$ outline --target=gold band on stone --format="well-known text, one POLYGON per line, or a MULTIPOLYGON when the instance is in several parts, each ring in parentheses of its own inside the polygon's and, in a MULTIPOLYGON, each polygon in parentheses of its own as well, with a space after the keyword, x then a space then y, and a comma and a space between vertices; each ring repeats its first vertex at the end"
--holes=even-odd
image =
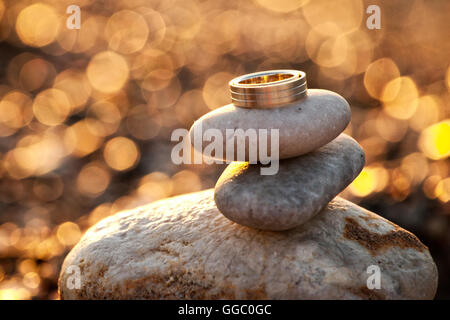
POLYGON ((290 103, 300 99, 306 95, 307 89, 306 75, 304 72, 295 70, 271 70, 243 75, 233 79, 229 83, 232 101, 234 105, 247 108, 258 108, 262 109, 280 107, 281 105, 290 103))

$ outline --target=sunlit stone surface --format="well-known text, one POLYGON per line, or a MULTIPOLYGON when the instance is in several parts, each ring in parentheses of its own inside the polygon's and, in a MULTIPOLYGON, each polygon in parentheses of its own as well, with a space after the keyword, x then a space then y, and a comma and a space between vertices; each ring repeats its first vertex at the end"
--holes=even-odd
POLYGON ((338 138, 324 146, 308 154, 293 158, 281 160, 279 170, 276 175, 260 175, 260 165, 250 165, 246 162, 232 162, 222 174, 215 187, 215 202, 221 213, 230 219, 240 224, 258 229, 277 231, 289 229, 301 225, 319 212, 331 200, 355 179, 364 166, 364 152, 356 141, 345 134, 341 134, 338 138))
POLYGON ((369 211, 340 198, 335 198, 326 208, 305 224, 289 231, 277 232, 259 231, 236 224, 227 219, 217 210, 213 198, 213 189, 159 201, 133 210, 121 212, 100 222, 89 230, 69 254, 64 262, 59 281, 61 299, 205 299, 210 298, 245 299, 430 299, 434 297, 437 285, 437 270, 428 250, 414 235, 369 211), (371 290, 367 287, 368 267, 374 265, 380 268, 380 289, 371 290), (80 271, 80 289, 74 288, 74 268, 80 271))
MULTIPOLYGON (((250 109, 237 107, 232 104, 225 106, 208 113, 196 121, 190 129, 191 140, 197 151, 202 152, 211 142, 204 139, 197 145, 193 142, 196 140, 195 131, 204 133, 207 129, 218 129, 223 135, 223 150, 226 150, 228 144, 233 141, 233 137, 227 136, 226 130, 232 130, 241 129, 245 131, 251 129, 255 130, 266 129, 270 138, 271 129, 279 129, 279 158, 283 159, 302 155, 318 148, 326 144, 338 136, 346 127, 350 120, 350 108, 345 99, 338 94, 331 91, 319 89, 308 89, 308 96, 298 101, 282 107, 270 109, 250 109)), ((249 147, 247 142, 244 158, 238 158, 238 153, 235 145, 233 158, 227 159, 227 154, 223 153, 223 159, 240 161, 249 160, 249 147)), ((261 144, 258 137, 256 145, 261 144)))

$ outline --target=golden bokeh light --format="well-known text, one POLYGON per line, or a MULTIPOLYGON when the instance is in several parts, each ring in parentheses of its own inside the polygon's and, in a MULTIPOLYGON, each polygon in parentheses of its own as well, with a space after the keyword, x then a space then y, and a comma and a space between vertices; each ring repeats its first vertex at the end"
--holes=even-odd
MULTIPOLYGON (((150 73, 156 70, 164 70, 173 74, 175 67, 176 67, 172 57, 168 55, 163 51, 152 48, 147 48, 137 53, 132 62, 130 69, 131 77, 135 79, 142 80, 149 76, 150 73)), ((166 87, 167 83, 163 86, 166 87)))
POLYGON ((165 37, 166 31, 166 23, 161 13, 149 7, 140 6, 134 10, 141 15, 145 20, 147 25, 148 31, 147 45, 151 47, 155 47, 163 41, 165 37))
POLYGON ((392 192, 392 196, 395 200, 400 202, 401 201, 405 200, 408 195, 410 194, 411 190, 411 182, 408 176, 401 170, 397 168, 392 171, 392 176, 391 180, 390 191, 392 192))
POLYGON ((226 72, 218 72, 209 77, 206 81, 203 87, 203 98, 205 102, 210 109, 215 109, 224 105, 231 103, 231 99, 229 93, 228 82, 235 77, 231 74, 226 72))
POLYGON ((202 15, 199 7, 199 3, 195 0, 186 0, 178 2, 175 6, 171 6, 170 9, 164 10, 164 14, 168 17, 166 18, 172 23, 171 28, 180 40, 184 41, 192 39, 198 34, 202 25, 203 16, 202 15))
POLYGON ((128 79, 129 71, 128 65, 125 59, 120 55, 111 51, 105 51, 100 53, 99 53, 92 58, 87 68, 87 76, 92 86, 97 90, 104 93, 112 93, 116 92, 122 88, 128 79))
POLYGON ((450 119, 437 123, 432 125, 427 128, 421 133, 418 143, 419 148, 422 150, 427 157, 434 160, 446 158, 450 155, 450 119))
POLYGON ((58 132, 54 132, 48 131, 41 135, 30 135, 26 136, 19 141, 16 148, 11 150, 6 154, 4 165, 10 176, 16 179, 22 179, 34 175, 43 175, 59 167, 63 158, 65 157, 66 153, 63 143, 58 132))
POLYGON ((177 173, 172 177, 173 185, 173 195, 188 193, 197 191, 201 190, 202 185, 199 176, 194 172, 190 170, 182 170, 177 173))
POLYGON ((141 205, 140 199, 132 196, 122 196, 115 200, 110 209, 111 213, 112 214, 125 210, 133 209, 134 208, 141 205))
POLYGON ((123 54, 130 54, 138 51, 143 48, 147 40, 149 33, 149 29, 145 19, 139 14, 130 10, 123 10, 118 12, 117 12, 109 18, 106 26, 105 33, 109 43, 110 48, 123 54))
POLYGON ((56 271, 55 267, 50 263, 44 262, 39 267, 39 273, 42 278, 50 279, 55 275, 56 271))
POLYGON ((450 166, 446 165, 448 164, 446 160, 445 162, 445 159, 442 159, 442 161, 431 161, 429 164, 429 176, 436 175, 440 177, 446 177, 450 175, 450 166))
MULTIPOLYGON (((236 49, 239 43, 239 22, 242 16, 240 14, 238 10, 228 10, 215 12, 208 15, 208 18, 214 21, 214 24, 210 24, 209 28, 201 30, 203 31, 196 36, 203 41, 199 44, 206 43, 209 45, 203 45, 202 49, 214 55, 221 54, 236 49)), ((288 49, 285 46, 284 49, 288 49)))
POLYGON ((320 25, 310 30, 305 43, 307 52, 309 56, 314 62, 323 67, 329 68, 338 66, 345 62, 350 48, 351 44, 346 36, 341 34, 339 27, 331 23, 328 23, 320 25), (324 29, 334 29, 337 35, 333 36, 329 36, 321 32, 324 29))
POLYGON ((380 137, 389 142, 398 142, 404 137, 407 132, 408 128, 408 123, 403 120, 397 119, 392 117, 384 112, 380 112, 376 117, 375 122, 376 130, 380 137))
POLYGON ((366 162, 370 163, 379 156, 385 153, 387 148, 387 144, 383 138, 376 136, 375 137, 371 137, 364 139, 359 142, 363 149, 365 153, 366 162))
POLYGON ((118 130, 121 120, 121 115, 120 111, 117 106, 113 102, 102 100, 95 103, 90 106, 86 113, 85 123, 89 130, 91 132, 97 136, 104 137, 112 134, 118 130))
POLYGON ((29 272, 25 274, 23 278, 23 282, 25 286, 31 289, 37 289, 40 283, 40 279, 39 275, 35 272, 29 272))
POLYGON ((158 91, 167 88, 171 81, 174 76, 173 70, 161 68, 157 68, 147 73, 145 77, 141 83, 141 88, 148 91, 158 91))
POLYGON ((159 116, 155 113, 153 114, 149 113, 149 108, 145 105, 138 105, 133 108, 128 112, 128 116, 126 120, 126 124, 129 132, 136 138, 142 140, 149 140, 157 135, 161 128, 162 122, 159 116))
POLYGON ((139 197, 144 199, 144 201, 149 202, 158 200, 167 197, 171 195, 173 191, 173 183, 169 176, 161 172, 154 172, 147 175, 140 179, 139 186, 137 190, 139 197))
POLYGON ((81 20, 81 24, 80 29, 71 30, 65 29, 61 30, 57 38, 58 43, 64 50, 75 53, 82 53, 88 51, 94 47, 96 43, 99 39, 99 35, 103 32, 105 23, 103 18, 99 17, 91 16, 84 16, 81 20))
POLYGON ((368 67, 372 62, 374 58, 374 51, 375 43, 368 33, 362 30, 356 30, 346 35, 352 45, 350 48, 354 49, 349 53, 349 57, 355 56, 354 58, 356 61, 356 69, 354 74, 358 74, 365 73, 368 67))
POLYGON ((7 66, 6 70, 8 82, 10 84, 14 87, 18 87, 23 89, 21 82, 20 74, 24 65, 28 62, 34 59, 41 59, 36 55, 28 52, 24 52, 17 55, 10 60, 7 66))
POLYGON ((58 89, 51 88, 46 90, 39 93, 34 100, 33 105, 33 111, 36 118, 43 124, 50 126, 54 126, 62 123, 65 121, 71 110, 70 102, 66 94, 62 91, 58 89))
POLYGON ((284 13, 289 12, 296 10, 300 8, 310 0, 256 0, 257 3, 263 7, 269 10, 275 11, 276 12, 280 12, 284 13))
POLYGON ((417 132, 421 131, 430 125, 437 122, 440 117, 440 101, 436 96, 432 95, 426 95, 420 97, 417 102, 417 108, 413 116, 409 120, 410 127, 417 132))
POLYGON ((54 175, 49 174, 46 179, 38 180, 34 181, 33 186, 33 192, 36 196, 40 200, 45 202, 54 201, 59 198, 62 194, 64 189, 64 183, 60 176, 54 175))
POLYGON ((357 73, 358 59, 356 52, 353 48, 347 51, 347 55, 345 60, 340 64, 334 67, 326 67, 324 66, 321 70, 321 75, 334 80, 343 80, 347 79, 351 77, 357 73))
POLYGON ((77 70, 73 69, 66 69, 57 75, 54 80, 53 88, 63 91, 66 95, 70 102, 71 109, 80 109, 85 105, 89 98, 92 90, 90 85, 85 74, 77 70))
MULTIPOLYGON (((43 259, 47 260, 59 255, 63 252, 64 252, 64 244, 59 240, 58 239, 57 235, 53 235, 51 236, 46 238, 42 241, 38 243, 34 249, 34 256, 39 259, 43 259)), ((73 239, 71 242, 74 242, 77 237, 72 235, 73 239)))
POLYGON ((109 203, 102 203, 102 204, 96 207, 89 215, 88 219, 89 225, 93 225, 104 218, 105 218, 112 214, 111 209, 111 204, 109 203))
POLYGON ((77 180, 77 187, 80 192, 85 195, 93 197, 96 197, 103 193, 108 186, 110 182, 110 175, 107 169, 101 163, 96 162, 90 163, 83 167, 78 175, 77 180))
MULTIPOLYGON (((57 282, 63 258, 86 230, 99 221, 121 210, 133 208, 167 197, 213 187, 225 165, 176 165, 170 160, 171 134, 175 129, 189 129, 195 120, 212 110, 231 103, 227 81, 239 75, 271 69, 296 69, 306 71, 309 87, 335 91, 350 103, 352 118, 344 133, 351 135, 364 148, 366 165, 359 177, 340 195, 407 228, 412 227, 430 243, 443 270, 450 266, 443 251, 447 240, 450 165, 449 161, 450 49, 448 19, 444 13, 450 11, 450 2, 413 0, 406 8, 397 1, 375 3, 381 8, 381 29, 370 29, 366 23, 371 14, 366 0, 257 0, 241 2, 185 0, 109 0, 104 3, 93 0, 0 0, 0 36, 3 71, 0 75, 0 205, 2 211, 0 227, 0 299, 58 299, 57 282), (65 11, 73 3, 81 8, 80 29, 72 29, 66 23, 71 14, 65 11)), ((440 284, 439 295, 450 293, 440 284)))
MULTIPOLYGON (((302 8, 303 15, 305 16, 307 22, 313 27, 325 22, 329 22, 338 26, 342 33, 347 33, 356 30, 360 25, 363 19, 363 15, 365 11, 361 0, 346 0, 331 2, 327 0, 315 0, 313 1, 308 1, 302 8)), ((332 29, 326 30, 326 34, 330 36, 335 34, 332 29)), ((301 1, 297 2, 301 4, 301 1)))
MULTIPOLYGON (((174 77, 168 86, 161 90, 157 91, 149 92, 145 90, 141 91, 143 96, 147 98, 147 105, 149 105, 152 110, 157 110, 161 111, 166 110, 166 116, 163 120, 163 125, 166 126, 176 123, 176 120, 171 115, 173 115, 172 109, 177 102, 181 93, 182 89, 180 81, 178 77, 174 77), (170 123, 166 123, 165 121, 170 121, 170 123)), ((160 115, 164 115, 162 112, 160 115)))
POLYGON ((367 196, 373 192, 377 192, 381 191, 385 188, 388 183, 389 179, 389 175, 386 169, 382 167, 378 166, 373 166, 371 167, 365 167, 354 181, 349 185, 349 191, 354 195, 358 197, 363 197, 367 196))
POLYGON ((388 82, 384 88, 382 94, 381 99, 383 102, 383 107, 387 114, 398 119, 408 119, 412 117, 416 110, 418 103, 418 96, 419 96, 417 88, 413 80, 408 77, 399 77, 388 82))
POLYGON ((2 19, 5 11, 5 6, 3 0, 0 0, 0 23, 2 19))
POLYGON ((19 14, 17 18, 16 27, 17 34, 25 44, 36 47, 43 47, 53 42, 56 38, 59 31, 60 19, 53 7, 42 3, 36 3, 24 8, 19 14))
POLYGON ((5 289, 0 289, 0 300, 26 300, 31 298, 31 294, 30 293, 27 289, 23 288, 7 288, 5 289))
POLYGON ((62 245, 71 246, 77 243, 81 236, 81 232, 79 226, 76 224, 72 222, 68 221, 69 222, 65 222, 58 226, 56 234, 58 240, 62 245))
POLYGON ((427 177, 429 169, 428 166, 428 162, 426 158, 421 152, 415 152, 408 155, 402 159, 401 163, 401 167, 402 172, 406 175, 411 183, 416 185, 420 183, 427 177))
POLYGON ((27 95, 17 90, 14 90, 9 92, 2 97, 0 101, 0 136, 7 136, 14 133, 18 129, 30 123, 33 117, 32 107, 32 102, 31 98, 27 95))
POLYGON ((101 144, 104 139, 91 130, 87 121, 88 120, 82 120, 67 128, 64 137, 64 141, 67 149, 74 155, 78 157, 83 157, 91 153, 100 148, 101 144))
POLYGON ((449 177, 439 181, 435 188, 434 192, 438 199, 444 203, 448 203, 450 200, 450 177, 449 177))
POLYGON ((371 63, 367 68, 364 75, 364 85, 367 91, 371 97, 381 100, 382 96, 383 90, 387 84, 391 81, 400 77, 400 72, 397 66, 393 60, 389 58, 381 58, 371 63))
POLYGON ((19 263, 18 270, 20 273, 25 274, 32 272, 34 272, 37 270, 37 266, 35 261, 31 259, 25 259, 19 263))
POLYGON ((106 162, 112 169, 119 171, 127 170, 136 164, 140 156, 139 150, 136 144, 131 140, 127 138, 123 137, 117 137, 108 141, 105 146, 103 154, 106 162))
POLYGON ((449 90, 450 90, 450 65, 447 69, 446 76, 446 84, 449 90))
POLYGON ((198 89, 195 89, 184 92, 179 99, 176 105, 176 116, 179 122, 186 127, 190 127, 193 123, 196 120, 208 111, 208 108, 203 99, 202 91, 198 89))
POLYGON ((40 58, 36 58, 26 62, 21 68, 19 76, 19 80, 24 89, 28 91, 33 91, 38 89, 42 87, 45 83, 52 79, 55 75, 55 70, 52 64, 40 58))

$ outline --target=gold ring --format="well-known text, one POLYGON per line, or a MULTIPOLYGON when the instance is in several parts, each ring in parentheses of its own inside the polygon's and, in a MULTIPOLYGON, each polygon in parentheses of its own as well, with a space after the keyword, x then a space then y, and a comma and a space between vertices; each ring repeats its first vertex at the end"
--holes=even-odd
POLYGON ((268 71, 258 72, 237 77, 229 82, 232 101, 234 105, 247 108, 262 108, 260 109, 279 107, 284 104, 296 101, 300 99, 306 95, 307 89, 306 75, 304 72, 295 70, 272 70, 268 71))

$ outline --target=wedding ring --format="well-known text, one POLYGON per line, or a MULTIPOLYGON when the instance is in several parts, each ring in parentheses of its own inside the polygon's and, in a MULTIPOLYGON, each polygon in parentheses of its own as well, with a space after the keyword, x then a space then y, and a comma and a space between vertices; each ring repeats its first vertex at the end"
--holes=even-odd
POLYGON ((243 75, 233 79, 229 83, 231 94, 232 103, 238 107, 263 109, 281 107, 281 106, 298 100, 302 98, 306 95, 307 89, 306 75, 304 72, 295 70, 270 70, 243 75))

